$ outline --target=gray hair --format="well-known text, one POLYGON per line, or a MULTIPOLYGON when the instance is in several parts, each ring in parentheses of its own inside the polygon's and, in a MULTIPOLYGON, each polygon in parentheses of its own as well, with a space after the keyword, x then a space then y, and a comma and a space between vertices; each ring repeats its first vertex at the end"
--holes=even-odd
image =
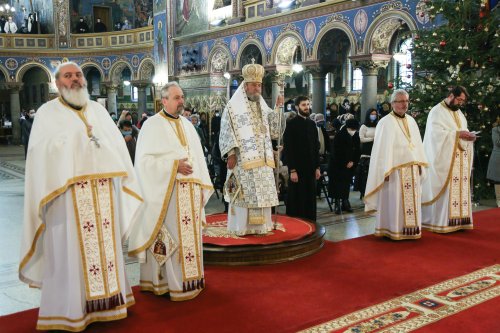
POLYGON ((403 89, 397 89, 396 91, 395 89, 390 98, 390 103, 393 103, 398 95, 405 95, 406 97, 410 97, 409 96, 408 92, 403 89))
POLYGON ((161 90, 160 95, 161 93, 161 98, 165 98, 168 99, 169 95, 169 89, 174 86, 175 87, 179 87, 177 88, 182 89, 180 86, 175 80, 164 85, 161 90))
POLYGON ((67 62, 64 62, 58 65, 55 71, 54 75, 56 80, 59 79, 60 73, 62 69, 70 65, 75 66, 80 69, 81 72, 83 73, 80 66, 76 63, 71 61, 67 62))
POLYGON ((196 119, 199 123, 200 118, 198 114, 193 114, 189 117, 192 119, 196 119))

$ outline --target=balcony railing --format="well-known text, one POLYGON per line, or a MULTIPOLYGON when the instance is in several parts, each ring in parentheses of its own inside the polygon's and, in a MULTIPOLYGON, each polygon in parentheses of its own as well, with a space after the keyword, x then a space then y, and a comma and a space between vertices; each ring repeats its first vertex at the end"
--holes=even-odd
MULTIPOLYGON (((129 30, 103 33, 75 34, 71 35, 71 49, 88 50, 117 48, 117 49, 142 46, 147 47, 152 47, 154 40, 154 32, 152 26, 129 30)), ((0 34, 0 53, 5 52, 22 49, 24 50, 37 49, 49 50, 56 49, 56 36, 53 34, 39 34, 35 35, 27 34, 0 34)))

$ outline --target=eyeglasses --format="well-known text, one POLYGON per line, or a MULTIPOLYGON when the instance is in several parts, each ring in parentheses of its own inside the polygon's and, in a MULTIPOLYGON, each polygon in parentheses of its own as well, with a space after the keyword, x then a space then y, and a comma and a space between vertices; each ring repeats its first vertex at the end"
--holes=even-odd
POLYGON ((459 97, 455 97, 455 100, 459 102, 460 103, 465 103, 466 101, 466 99, 459 97))
POLYGON ((401 100, 399 101, 393 101, 393 103, 409 103, 409 100, 401 100))

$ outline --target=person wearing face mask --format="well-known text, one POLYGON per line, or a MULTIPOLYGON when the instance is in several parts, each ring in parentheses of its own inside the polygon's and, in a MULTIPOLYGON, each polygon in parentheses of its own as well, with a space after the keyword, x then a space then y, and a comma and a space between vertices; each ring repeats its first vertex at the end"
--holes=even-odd
POLYGON ((350 187, 359 158, 360 154, 360 147, 359 136, 357 133, 359 126, 358 120, 352 118, 347 120, 345 124, 335 136, 333 143, 333 151, 331 156, 328 170, 329 178, 329 195, 334 198, 335 206, 335 213, 340 215, 342 211, 353 212, 349 200, 350 187))
POLYGON ((25 151, 25 159, 27 155, 27 152, 31 130, 34 120, 36 112, 34 109, 30 109, 28 113, 28 117, 21 123, 21 127, 23 143, 25 151))
POLYGON ((89 32, 89 28, 86 22, 85 22, 83 17, 80 17, 79 21, 76 27, 76 33, 80 34, 83 33, 87 33, 89 32))
POLYGON ((283 138, 285 163, 288 167, 289 176, 288 191, 286 206, 286 215, 304 218, 312 221, 316 221, 316 185, 317 181, 320 177, 320 166, 319 155, 320 143, 318 139, 318 132, 315 124, 310 118, 309 99, 303 95, 296 98, 295 103, 298 113, 296 117, 288 122, 283 138))
POLYGON ((122 121, 121 121, 119 126, 122 134, 126 143, 131 159, 132 163, 134 163, 136 146, 136 139, 133 135, 132 123, 128 120, 124 120, 122 121))
POLYGON ((451 90, 447 98, 432 108, 428 116, 423 144, 429 163, 429 177, 424 181, 423 186, 422 202, 423 228, 434 232, 445 233, 463 229, 473 229, 470 184, 471 186, 471 174, 473 159, 473 146, 477 134, 468 130, 466 119, 460 108, 464 106, 469 96, 467 90, 460 85, 451 90))
POLYGON ((372 149, 375 133, 375 129, 379 119, 379 116, 376 109, 373 108, 368 110, 366 114, 365 121, 361 126, 359 132, 360 141, 361 145, 361 155, 357 170, 356 171, 356 182, 355 187, 360 193, 360 200, 364 197, 369 168, 371 151, 372 149))
POLYGON ((409 94, 404 90, 400 89, 394 91, 390 99, 393 111, 381 119, 376 126, 364 199, 365 205, 365 212, 376 212, 375 236, 385 236, 394 240, 417 239, 421 237, 421 181, 425 176, 425 169, 427 162, 417 122, 407 113, 409 102, 409 94))
POLYGON ((128 30, 132 29, 132 28, 128 20, 126 18, 121 26, 121 28, 122 32, 124 30, 128 30))

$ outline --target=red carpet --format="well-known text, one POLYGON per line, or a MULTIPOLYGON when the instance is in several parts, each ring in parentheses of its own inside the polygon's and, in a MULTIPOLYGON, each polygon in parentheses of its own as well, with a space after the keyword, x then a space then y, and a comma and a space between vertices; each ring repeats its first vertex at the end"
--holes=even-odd
MULTIPOLYGON (((421 240, 397 242, 371 236, 335 243, 326 242, 324 250, 312 256, 291 262, 276 265, 225 267, 206 266, 207 289, 197 298, 191 301, 178 303, 170 302, 167 297, 158 297, 148 293, 135 292, 137 304, 131 308, 127 319, 114 322, 92 324, 86 332, 220 332, 296 332, 350 313, 480 269, 500 262, 500 208, 474 214, 475 230, 458 232, 450 234, 433 234, 425 231, 421 240)), ((418 331, 427 332, 493 332, 498 326, 498 313, 499 297, 425 327, 418 331)), ((14 332, 35 332, 37 309, 0 317, 0 329, 1 333, 14 332)))
MULTIPOLYGON (((277 228, 266 235, 254 235, 238 236, 232 235, 227 232, 227 214, 222 214, 207 215, 207 222, 208 226, 204 232, 203 239, 203 243, 224 246, 251 245, 263 245, 274 244, 289 241, 297 240, 311 234, 315 231, 315 225, 300 219, 278 214, 277 224, 277 228)), ((272 216, 274 222, 275 215, 272 216)))

